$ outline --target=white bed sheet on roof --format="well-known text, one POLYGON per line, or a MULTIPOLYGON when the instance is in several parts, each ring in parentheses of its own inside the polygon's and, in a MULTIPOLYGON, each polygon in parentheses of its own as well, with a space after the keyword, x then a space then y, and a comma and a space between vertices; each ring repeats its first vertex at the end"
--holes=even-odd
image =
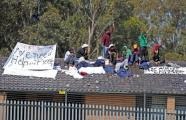
POLYGON ((102 68, 104 67, 81 67, 78 71, 76 67, 69 67, 69 69, 67 70, 62 69, 61 71, 68 75, 69 75, 76 79, 80 79, 84 77, 78 73, 80 73, 83 72, 89 74, 105 74, 106 73, 104 69, 102 68))
POLYGON ((57 74, 58 70, 52 70, 54 69, 48 70, 43 70, 37 71, 39 70, 35 71, 37 70, 33 71, 35 70, 30 70, 16 69, 4 69, 3 75, 4 74, 11 75, 26 76, 42 77, 47 78, 51 78, 55 79, 55 78, 57 74))
POLYGON ((89 74, 105 74, 105 69, 104 71, 103 67, 81 67, 79 70, 79 72, 85 72, 89 74))

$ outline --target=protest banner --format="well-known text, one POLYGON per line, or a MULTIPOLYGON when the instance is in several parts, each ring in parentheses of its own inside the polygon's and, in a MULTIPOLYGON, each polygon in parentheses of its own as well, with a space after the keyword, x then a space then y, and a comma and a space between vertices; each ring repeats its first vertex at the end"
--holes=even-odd
POLYGON ((186 67, 174 67, 162 66, 159 66, 155 67, 150 67, 149 69, 145 70, 144 69, 144 74, 186 74, 186 67))
POLYGON ((4 68, 4 70, 3 74, 11 75, 28 76, 42 77, 51 78, 55 78, 55 77, 57 74, 57 70, 53 70, 55 57, 56 47, 56 45, 40 46, 24 44, 25 43, 17 43, 11 54, 7 60, 3 68, 4 68))
POLYGON ((14 69, 12 68, 19 69, 30 69, 34 70, 53 69, 54 62, 56 49, 56 45, 42 46, 30 45, 18 42, 12 52, 8 59, 3 68, 5 69, 8 68, 14 69))

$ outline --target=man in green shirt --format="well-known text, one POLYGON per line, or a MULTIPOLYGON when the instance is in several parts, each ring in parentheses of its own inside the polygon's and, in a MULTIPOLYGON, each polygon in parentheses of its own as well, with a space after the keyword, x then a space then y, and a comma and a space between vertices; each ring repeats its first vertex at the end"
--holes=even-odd
POLYGON ((129 59, 131 57, 132 53, 131 51, 127 46, 123 46, 122 49, 122 53, 125 58, 125 59, 129 59))
POLYGON ((141 34, 138 38, 139 43, 140 47, 140 59, 143 60, 148 60, 148 53, 147 46, 148 46, 146 34, 144 31, 142 34, 141 32, 141 34))

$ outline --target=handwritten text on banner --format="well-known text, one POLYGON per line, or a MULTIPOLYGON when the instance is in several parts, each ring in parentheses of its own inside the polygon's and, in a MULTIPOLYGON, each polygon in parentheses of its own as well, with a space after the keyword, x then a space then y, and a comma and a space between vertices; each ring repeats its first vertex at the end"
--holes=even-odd
POLYGON ((6 68, 27 69, 38 70, 49 69, 53 69, 54 62, 56 49, 56 45, 42 46, 30 45, 22 43, 17 43, 11 54, 8 59, 4 66, 4 70, 6 68))
POLYGON ((147 70, 144 70, 144 74, 186 74, 186 67, 171 67, 163 66, 159 66, 157 67, 152 67, 147 70))

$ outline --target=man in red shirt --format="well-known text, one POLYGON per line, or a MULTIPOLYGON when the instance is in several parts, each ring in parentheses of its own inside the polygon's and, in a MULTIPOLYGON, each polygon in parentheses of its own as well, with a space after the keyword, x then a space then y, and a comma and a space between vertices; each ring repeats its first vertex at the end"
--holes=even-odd
POLYGON ((105 32, 101 38, 102 51, 102 55, 105 59, 105 54, 111 42, 111 34, 113 30, 113 28, 112 27, 108 27, 105 32))

